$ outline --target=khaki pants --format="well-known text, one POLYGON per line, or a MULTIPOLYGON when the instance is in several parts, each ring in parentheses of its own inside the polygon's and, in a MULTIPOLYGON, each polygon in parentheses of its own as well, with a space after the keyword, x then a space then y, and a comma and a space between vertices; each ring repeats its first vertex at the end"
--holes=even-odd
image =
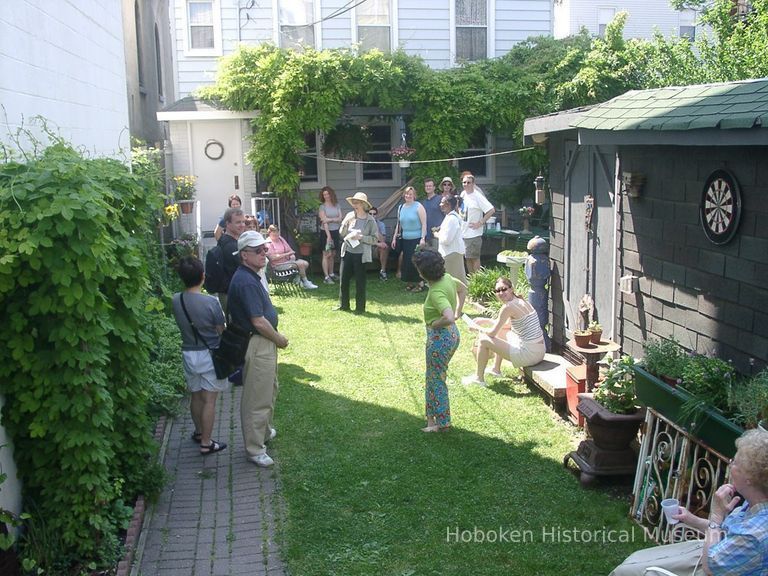
POLYGON ((269 429, 272 425, 275 400, 278 392, 277 369, 277 347, 271 340, 255 333, 251 338, 247 349, 243 371, 243 391, 241 399, 241 424, 247 456, 251 457, 266 453, 265 441, 269 436, 269 429))
MULTIPOLYGON (((611 572, 610 576, 643 576, 646 568, 653 566, 663 568, 672 572, 679 576, 703 576, 704 572, 699 561, 703 547, 703 540, 693 540, 643 549, 632 554, 620 565, 611 572)), ((656 576, 656 573, 652 572, 648 576, 656 576)))

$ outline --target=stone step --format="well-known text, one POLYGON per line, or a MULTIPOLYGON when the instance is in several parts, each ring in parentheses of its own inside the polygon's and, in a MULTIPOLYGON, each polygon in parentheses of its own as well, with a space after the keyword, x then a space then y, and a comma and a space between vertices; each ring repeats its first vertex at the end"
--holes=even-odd
POLYGON ((536 365, 524 368, 524 372, 526 380, 540 390, 555 408, 563 408, 566 401, 566 368, 573 365, 561 356, 554 354, 546 354, 543 360, 536 365))

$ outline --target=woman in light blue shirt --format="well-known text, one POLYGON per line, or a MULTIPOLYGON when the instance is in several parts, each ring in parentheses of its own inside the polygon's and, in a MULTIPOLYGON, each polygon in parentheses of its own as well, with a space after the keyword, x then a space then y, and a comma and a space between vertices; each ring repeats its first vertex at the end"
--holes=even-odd
POLYGON ((402 234, 401 244, 403 256, 401 272, 401 280, 406 283, 406 290, 412 292, 420 292, 425 289, 418 272, 412 262, 412 258, 417 246, 424 248, 426 244, 427 229, 426 212, 424 208, 416 199, 416 192, 413 186, 407 186, 403 194, 403 203, 398 212, 398 219, 392 242, 392 249, 395 249, 397 237, 402 234))

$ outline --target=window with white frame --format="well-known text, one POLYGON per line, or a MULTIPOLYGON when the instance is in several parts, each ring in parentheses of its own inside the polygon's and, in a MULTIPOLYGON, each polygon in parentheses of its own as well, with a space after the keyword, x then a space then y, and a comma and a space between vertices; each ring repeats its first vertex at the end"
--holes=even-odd
MULTIPOLYGON (((392 162, 392 157, 391 153, 392 145, 392 129, 391 125, 375 125, 368 126, 369 144, 369 149, 366 155, 365 160, 369 162, 392 162)), ((389 181, 393 180, 393 164, 372 164, 364 163, 362 166, 362 182, 368 182, 389 181)))
POLYGON ((313 0, 279 0, 279 42, 281 47, 286 48, 300 49, 304 46, 315 47, 314 12, 313 0))
POLYGON ((215 4, 214 0, 187 0, 188 49, 191 51, 198 50, 207 51, 216 49, 216 31, 215 4))
POLYGON ((598 30, 598 35, 600 38, 604 38, 607 25, 613 20, 615 13, 615 8, 597 8, 598 30))
POLYGON ((692 10, 682 10, 679 15, 679 36, 687 38, 692 42, 695 40, 696 30, 695 24, 696 16, 696 12, 692 10))
POLYGON ((300 175, 300 180, 302 184, 307 183, 317 183, 319 180, 319 172, 318 149, 317 144, 318 140, 316 132, 312 132, 304 134, 305 148, 305 154, 302 158, 302 163, 300 175))
POLYGON ((487 0, 455 0, 456 42, 456 61, 475 61, 485 59, 487 55, 488 21, 488 11, 487 0))
POLYGON ((485 128, 480 128, 472 134, 468 147, 459 154, 465 159, 458 160, 458 172, 470 171, 476 179, 480 179, 490 177, 489 163, 486 155, 490 152, 488 135, 485 128))
POLYGON ((378 49, 386 53, 391 52, 390 0, 367 0, 356 5, 357 37, 361 52, 373 49, 378 49))

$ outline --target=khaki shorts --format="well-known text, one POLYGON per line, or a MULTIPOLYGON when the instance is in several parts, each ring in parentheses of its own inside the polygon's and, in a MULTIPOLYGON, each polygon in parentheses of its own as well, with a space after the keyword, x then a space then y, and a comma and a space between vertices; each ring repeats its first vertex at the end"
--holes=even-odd
POLYGON ((481 259, 482 239, 482 235, 474 238, 464 238, 465 248, 465 258, 470 259, 481 259))

